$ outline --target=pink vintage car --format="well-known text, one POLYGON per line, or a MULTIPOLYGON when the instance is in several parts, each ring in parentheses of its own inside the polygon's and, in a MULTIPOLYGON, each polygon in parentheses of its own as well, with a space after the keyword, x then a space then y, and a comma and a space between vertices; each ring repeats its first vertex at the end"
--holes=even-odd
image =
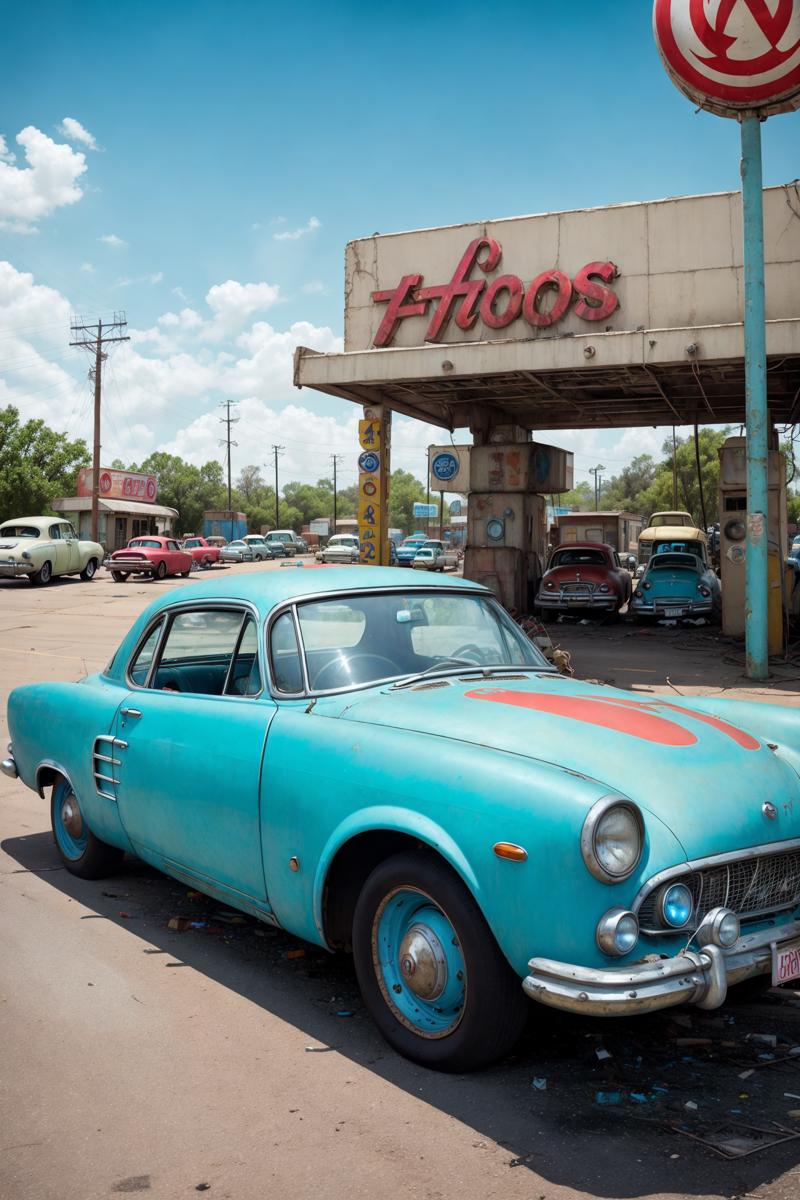
POLYGON ((220 547, 211 543, 203 536, 192 536, 184 539, 181 547, 191 555, 194 565, 199 568, 206 568, 220 561, 220 547))
POLYGON ((192 568, 192 555, 187 551, 182 550, 178 542, 171 538, 152 535, 147 535, 132 539, 126 548, 115 551, 105 560, 104 565, 111 573, 115 582, 125 582, 130 575, 146 575, 153 579, 162 579, 169 574, 188 577, 192 568))

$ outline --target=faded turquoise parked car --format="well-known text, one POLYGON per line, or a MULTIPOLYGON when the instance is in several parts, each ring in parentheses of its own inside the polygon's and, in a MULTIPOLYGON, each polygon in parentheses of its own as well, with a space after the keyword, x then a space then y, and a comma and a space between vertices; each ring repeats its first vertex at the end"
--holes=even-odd
POLYGON ((721 589, 719 579, 712 568, 694 553, 661 551, 651 557, 632 597, 630 608, 635 617, 678 618, 706 617, 716 619, 721 615, 721 589))
POLYGON ((632 1014, 686 1002, 710 1009, 724 1003, 728 985, 755 976, 785 980, 800 976, 800 719, 793 709, 715 699, 637 698, 633 693, 558 676, 483 586, 402 569, 357 567, 267 572, 200 583, 159 598, 139 617, 106 669, 75 684, 39 683, 14 689, 7 705, 12 742, 2 770, 42 793, 49 788, 56 847, 67 870, 90 880, 114 871, 127 851, 187 884, 322 947, 352 949, 365 1004, 388 1042, 428 1067, 463 1070, 490 1062, 513 1048, 532 1001, 585 1014, 632 1014))

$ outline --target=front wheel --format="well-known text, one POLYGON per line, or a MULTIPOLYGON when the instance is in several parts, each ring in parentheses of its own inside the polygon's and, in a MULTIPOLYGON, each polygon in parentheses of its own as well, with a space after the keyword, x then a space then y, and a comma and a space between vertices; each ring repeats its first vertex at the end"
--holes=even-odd
POLYGON ((356 973, 365 1004, 383 1036, 399 1052, 424 1066, 445 1071, 466 1071, 487 1065, 510 1051, 525 1025, 527 1006, 519 979, 509 967, 473 897, 452 870, 432 853, 423 851, 396 855, 379 865, 367 879, 355 908, 352 939, 356 973))
POLYGON ((90 558, 86 564, 85 568, 80 573, 80 579, 83 581, 92 581, 96 573, 98 564, 96 559, 90 558))
POLYGON ((123 583, 128 581, 128 574, 124 572, 117 571, 112 569, 111 572, 112 579, 117 583, 123 583))
POLYGON ((53 786, 51 798, 51 819, 53 834, 57 849, 66 869, 75 875, 85 879, 98 879, 113 873, 119 866, 123 858, 123 851, 102 841, 94 835, 85 823, 78 800, 69 782, 63 777, 58 777, 53 786))

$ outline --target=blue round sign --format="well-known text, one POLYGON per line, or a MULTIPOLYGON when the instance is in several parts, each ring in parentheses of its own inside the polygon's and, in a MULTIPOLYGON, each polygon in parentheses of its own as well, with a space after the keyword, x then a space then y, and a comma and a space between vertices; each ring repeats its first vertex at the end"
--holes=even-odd
POLYGON ((361 471, 371 474, 378 471, 380 464, 380 459, 378 454, 373 451, 365 451, 358 457, 358 466, 361 471))
POLYGON ((435 478, 441 481, 446 482, 450 480, 458 473, 459 467, 459 461, 455 454, 448 452, 443 452, 438 454, 432 459, 431 470, 435 478))

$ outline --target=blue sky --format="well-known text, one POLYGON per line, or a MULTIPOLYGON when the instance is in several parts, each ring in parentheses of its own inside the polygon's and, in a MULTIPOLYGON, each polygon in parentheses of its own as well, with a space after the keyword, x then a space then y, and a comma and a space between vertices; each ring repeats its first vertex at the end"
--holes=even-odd
MULTIPOLYGON (((217 455, 219 402, 230 394, 242 417, 234 466, 267 461, 272 441, 285 443, 285 479, 326 475, 332 448, 348 456, 344 472, 355 473, 354 405, 290 387, 291 348, 299 341, 334 350, 342 333, 344 243, 367 234, 519 214, 738 188, 738 125, 694 110, 666 78, 652 41, 649 0, 570 0, 569 5, 531 2, 385 5, 307 3, 301 7, 235 0, 104 6, 89 0, 77 10, 33 0, 4 21, 0 191, 0 404, 11 403, 76 435, 90 436, 88 363, 68 345, 71 310, 95 317, 126 309, 133 342, 112 352, 108 365, 104 457, 138 458, 159 447, 200 460, 217 455), (42 165, 32 180, 18 134, 32 127, 42 165)), ((765 185, 781 183, 798 176, 799 115, 771 118, 763 135, 765 185)), ((575 452, 578 479, 599 458, 615 473, 635 450, 614 431, 561 436, 575 452)), ((422 473, 430 429, 398 421, 395 463, 422 473)))

